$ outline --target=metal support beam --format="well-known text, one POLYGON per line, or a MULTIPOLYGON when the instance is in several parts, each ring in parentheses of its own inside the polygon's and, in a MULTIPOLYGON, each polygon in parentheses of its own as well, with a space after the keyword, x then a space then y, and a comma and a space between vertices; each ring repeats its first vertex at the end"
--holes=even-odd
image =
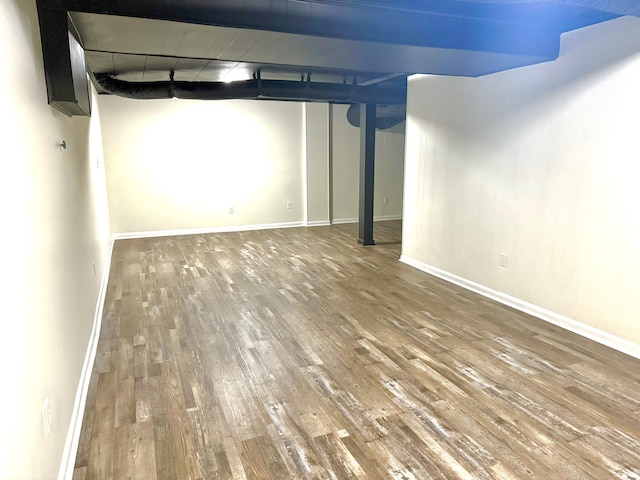
POLYGON ((375 244, 373 237, 374 192, 375 150, 376 110, 376 104, 362 104, 360 110, 360 174, 359 197, 360 201, 359 210, 359 235, 358 242, 365 246, 375 244))

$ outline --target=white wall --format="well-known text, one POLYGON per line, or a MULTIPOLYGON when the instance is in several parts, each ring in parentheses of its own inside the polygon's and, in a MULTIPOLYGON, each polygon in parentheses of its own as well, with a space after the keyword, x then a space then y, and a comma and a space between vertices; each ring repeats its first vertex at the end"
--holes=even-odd
POLYGON ((405 127, 405 122, 385 130, 376 130, 375 164, 374 211, 375 220, 398 219, 402 218, 404 173, 405 127), (388 203, 383 203, 386 197, 388 203))
POLYGON ((305 171, 302 179, 305 184, 306 202, 306 212, 305 223, 312 226, 329 224, 330 213, 329 196, 329 156, 330 146, 329 123, 329 105, 325 103, 304 103, 305 159, 305 171))
POLYGON ((74 404, 75 396, 93 322, 101 277, 105 264, 109 234, 99 121, 98 117, 69 119, 48 107, 35 2, 28 0, 5 0, 0 17, 0 53, 4 73, 0 77, 0 98, 3 120, 0 136, 2 159, 0 163, 0 202, 2 269, 0 292, 2 303, 2 334, 0 338, 0 377, 2 381, 0 400, 0 479, 51 479, 57 476, 74 404), (42 406, 46 396, 50 399, 52 425, 51 436, 45 436, 42 406), (61 152, 57 146, 62 139, 67 141, 68 149, 61 152), (94 260, 97 272, 93 273, 94 260))
MULTIPOLYGON (((359 213, 359 173, 360 151, 360 130, 348 123, 346 116, 348 105, 331 105, 331 113, 331 179, 332 183, 331 188, 332 221, 336 223, 357 221, 359 213)), ((404 166, 404 123, 387 130, 376 130, 376 151, 374 181, 374 217, 378 220, 402 218, 404 166), (384 203, 384 197, 388 198, 388 203, 384 203)))
POLYGON ((302 223, 304 216, 303 165, 304 161, 303 128, 304 118, 303 103, 238 100, 222 101, 158 100, 134 100, 111 96, 100 96, 111 223, 114 232, 131 232, 273 224, 302 223), (289 201, 292 208, 286 209, 289 201))
MULTIPOLYGON (((112 96, 100 96, 111 223, 114 232, 123 233, 294 224, 326 224, 331 213, 334 222, 358 221, 359 129, 349 125, 346 119, 347 106, 316 103, 272 102, 243 100, 215 101, 163 100, 139 101, 112 96), (334 173, 330 179, 330 160, 334 173)), ((401 218, 404 169, 404 126, 400 126, 376 133, 376 167, 374 216, 378 219, 401 218)))
POLYGON ((409 82, 405 186, 403 256, 418 261, 636 343, 640 343, 640 187, 640 147, 638 132, 640 121, 640 18, 626 17, 563 35, 559 61, 476 78, 412 77, 409 82), (508 268, 498 267, 499 254, 508 253, 508 268))

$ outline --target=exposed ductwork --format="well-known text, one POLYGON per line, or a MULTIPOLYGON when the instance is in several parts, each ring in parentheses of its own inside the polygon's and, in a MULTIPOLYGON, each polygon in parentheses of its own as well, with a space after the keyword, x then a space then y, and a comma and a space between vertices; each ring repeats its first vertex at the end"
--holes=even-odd
MULTIPOLYGON (((390 128, 405 121, 406 117, 406 103, 401 104, 380 104, 376 105, 376 128, 382 130, 390 128)), ((350 124, 355 127, 360 127, 361 117, 361 104, 352 104, 347 111, 347 119, 350 124)))
MULTIPOLYGON (((257 38, 257 32, 265 32, 266 42, 255 52, 271 52, 263 58, 245 59, 247 51, 239 50, 223 61, 299 67, 303 73, 316 69, 369 77, 418 73, 445 75, 477 76, 552 60, 558 56, 561 33, 614 18, 621 14, 638 14, 637 0, 446 0, 428 2, 413 0, 246 0, 36 0, 49 103, 68 115, 90 115, 90 105, 85 73, 84 45, 72 17, 82 15, 154 20, 159 28, 173 28, 164 22, 198 25, 226 30, 239 29, 257 38), (284 44, 296 47, 272 50, 272 46, 284 44), (69 37, 69 28, 74 34, 77 47, 69 37)), ((177 69, 189 70, 189 60, 218 61, 223 53, 201 57, 202 50, 192 46, 191 54, 178 59, 178 48, 163 51, 142 27, 139 34, 120 36, 140 42, 115 48, 111 39, 119 33, 102 32, 103 47, 92 49, 93 55, 112 56, 111 67, 86 65, 105 91, 131 98, 194 98, 207 99, 248 98, 394 105, 405 103, 406 90, 379 86, 303 81, 255 79, 234 83, 169 81, 136 83, 123 81, 116 75, 129 72, 117 68, 116 55, 172 57, 177 69)), ((85 31, 87 37, 100 37, 98 29, 85 31)), ((141 72, 146 71, 146 63, 134 63, 141 72)))
POLYGON ((174 80, 154 82, 129 82, 120 80, 109 74, 95 74, 96 82, 108 93, 132 99, 165 99, 170 98, 212 100, 235 99, 243 98, 248 99, 316 101, 339 103, 406 104, 406 89, 386 89, 377 87, 315 82, 309 80, 299 81, 256 79, 226 83, 220 82, 187 82, 174 80))

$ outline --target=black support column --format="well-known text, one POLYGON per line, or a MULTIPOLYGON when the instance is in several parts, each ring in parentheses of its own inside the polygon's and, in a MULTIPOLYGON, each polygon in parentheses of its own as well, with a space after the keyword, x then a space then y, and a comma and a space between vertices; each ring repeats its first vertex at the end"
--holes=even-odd
POLYGON ((362 104, 360 110, 360 173, 359 196, 359 235, 358 242, 365 246, 375 244, 373 236, 374 194, 375 147, 376 111, 376 104, 362 104))

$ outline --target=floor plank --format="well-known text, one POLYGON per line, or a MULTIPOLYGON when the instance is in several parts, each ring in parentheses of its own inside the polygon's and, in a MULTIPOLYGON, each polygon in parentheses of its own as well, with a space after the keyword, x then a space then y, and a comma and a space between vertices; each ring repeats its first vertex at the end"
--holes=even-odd
POLYGON ((376 223, 376 247, 357 246, 355 225, 120 240, 115 243, 101 334, 88 396, 74 479, 123 479, 417 479, 640 479, 640 361, 425 274, 399 262, 401 222, 376 223))

